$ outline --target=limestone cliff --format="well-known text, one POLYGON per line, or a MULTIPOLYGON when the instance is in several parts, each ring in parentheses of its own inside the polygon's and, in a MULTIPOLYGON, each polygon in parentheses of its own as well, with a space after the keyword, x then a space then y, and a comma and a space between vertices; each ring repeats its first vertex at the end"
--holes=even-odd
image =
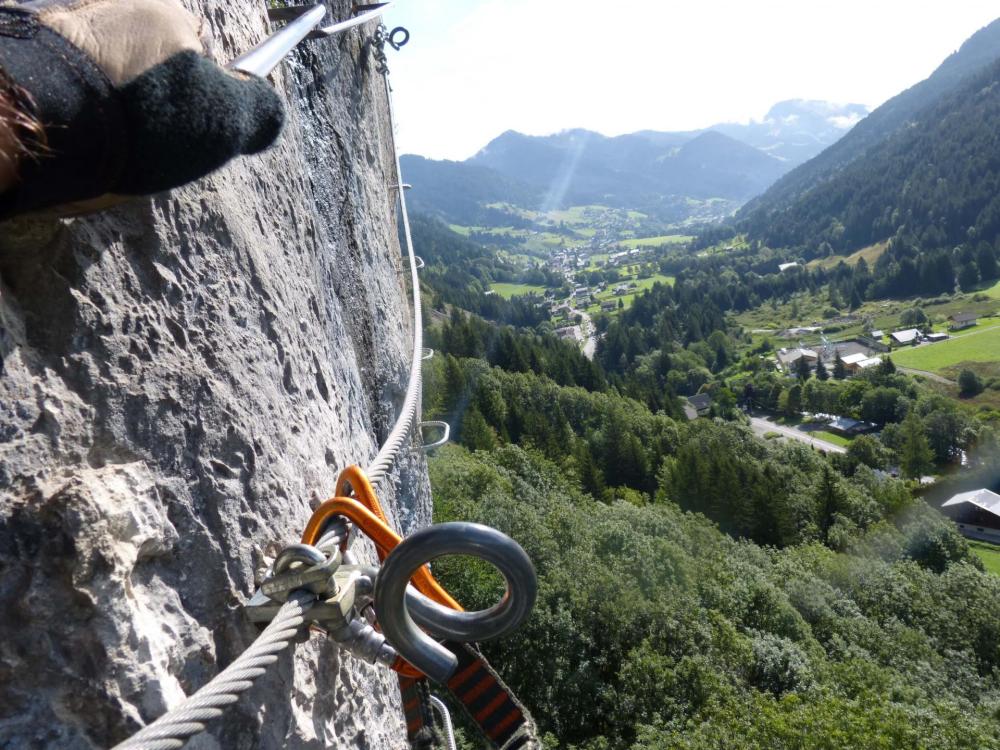
MULTIPOLYGON (((277 145, 260 157, 244 158, 184 189, 127 204, 106 214, 68 221, 33 219, 0 225, 0 748, 93 748, 113 745, 202 685, 245 648, 258 633, 241 612, 274 548, 297 539, 310 512, 310 498, 330 495, 338 468, 370 460, 390 427, 405 389, 411 330, 390 182, 395 178, 386 94, 371 53, 371 26, 332 40, 306 42, 273 78, 288 107, 288 123, 277 145)), ((400 748, 406 745, 393 675, 353 660, 316 635, 282 660, 190 746, 200 748, 400 748)), ((262 2, 188 0, 189 7, 207 19, 217 61, 229 60, 264 37, 268 30, 262 2)), ((429 492, 422 458, 407 452, 385 503, 406 528, 429 519, 429 492)), ((331 17, 347 18, 351 3, 333 2, 331 17)))

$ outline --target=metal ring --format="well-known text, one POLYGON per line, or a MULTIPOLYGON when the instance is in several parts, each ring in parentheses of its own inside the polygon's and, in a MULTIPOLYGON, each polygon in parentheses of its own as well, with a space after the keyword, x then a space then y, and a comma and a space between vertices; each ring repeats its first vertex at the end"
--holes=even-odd
POLYGON ((434 680, 445 683, 457 667, 457 657, 418 628, 408 609, 407 587, 413 573, 424 564, 438 557, 457 554, 479 557, 497 568, 506 581, 506 591, 501 601, 489 609, 473 612, 449 611, 437 604, 438 636, 459 641, 479 641, 502 636, 516 629, 531 612, 537 592, 535 568, 521 546, 499 531, 483 525, 463 522, 451 522, 422 529, 404 540, 386 557, 375 583, 375 610, 384 634, 404 659, 434 680))
MULTIPOLYGON (((443 640, 457 640, 455 625, 452 618, 458 611, 438 604, 418 591, 411 583, 406 587, 406 606, 415 623, 433 637, 443 640)), ((372 565, 358 565, 362 573, 373 581, 377 579, 379 572, 378 566, 372 565)), ((485 640, 477 637, 468 640, 485 640)))
POLYGON ((392 29, 388 34, 386 39, 390 46, 397 51, 409 41, 410 37, 410 32, 404 27, 399 26, 392 29), (400 41, 395 40, 398 35, 402 37, 400 41))
POLYGON ((295 561, 309 566, 321 564, 325 562, 327 558, 321 551, 314 546, 300 543, 294 543, 286 546, 275 559, 272 567, 274 574, 280 574, 288 570, 295 561))

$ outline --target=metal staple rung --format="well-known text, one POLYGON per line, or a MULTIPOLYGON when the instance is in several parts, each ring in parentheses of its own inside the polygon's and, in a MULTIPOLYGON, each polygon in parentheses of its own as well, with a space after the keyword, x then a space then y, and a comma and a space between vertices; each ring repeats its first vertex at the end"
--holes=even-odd
POLYGON ((425 444, 421 447, 425 452, 441 446, 447 443, 450 437, 450 426, 447 422, 436 420, 421 422, 419 426, 422 433, 425 428, 437 428, 442 430, 443 434, 441 438, 433 443, 425 444))
POLYGON ((424 347, 422 350, 421 357, 422 360, 428 360, 433 358, 435 350, 431 348, 424 347))

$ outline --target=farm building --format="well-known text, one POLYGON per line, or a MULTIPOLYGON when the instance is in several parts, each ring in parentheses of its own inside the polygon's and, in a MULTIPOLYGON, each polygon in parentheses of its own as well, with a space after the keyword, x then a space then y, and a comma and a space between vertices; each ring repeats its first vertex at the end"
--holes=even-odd
POLYGON ((777 269, 782 273, 788 270, 800 267, 800 264, 796 262, 780 263, 777 269))
POLYGON ((819 358, 817 352, 811 349, 801 348, 790 349, 782 348, 777 353, 778 361, 783 368, 790 371, 800 359, 804 358, 811 364, 817 362, 819 358))
POLYGON ((828 423, 829 431, 845 436, 855 436, 871 430, 874 426, 868 423, 847 417, 837 416, 828 423))
POLYGON ((900 345, 911 345, 917 343, 921 335, 921 331, 918 329, 912 328, 893 332, 890 336, 893 343, 900 345))
POLYGON ((971 327, 976 325, 978 321, 978 315, 971 313, 957 313, 949 317, 950 325, 950 330, 960 330, 971 327))
POLYGON ((560 339, 578 341, 582 341, 582 334, 578 326, 567 326, 557 329, 555 332, 560 339))
POLYGON ((688 405, 694 410, 697 416, 704 416, 710 413, 712 402, 710 394, 702 393, 687 398, 688 405))
POLYGON ((967 537, 995 542, 1000 542, 1000 494, 983 488, 957 494, 942 504, 941 510, 957 523, 960 533, 967 537))
POLYGON ((926 339, 930 342, 935 343, 947 340, 949 337, 948 333, 941 332, 939 333, 931 333, 926 335, 926 339))
POLYGON ((854 353, 846 356, 842 356, 841 360, 844 364, 848 372, 852 374, 855 374, 861 371, 860 363, 868 359, 868 355, 865 353, 854 353))
POLYGON ((881 364, 883 358, 875 356, 877 357, 871 357, 858 362, 857 366, 860 372, 871 367, 881 364))

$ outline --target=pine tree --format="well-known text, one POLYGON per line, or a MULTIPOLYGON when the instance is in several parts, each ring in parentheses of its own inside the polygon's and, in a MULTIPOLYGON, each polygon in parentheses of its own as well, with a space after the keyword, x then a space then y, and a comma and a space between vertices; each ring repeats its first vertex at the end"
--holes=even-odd
POLYGON ((902 444, 900 452, 900 463, 904 476, 911 478, 918 478, 933 468, 933 453, 931 449, 921 420, 915 411, 911 411, 902 424, 902 444))
POLYGON ((816 378, 821 381, 825 381, 829 379, 830 375, 826 367, 820 358, 817 362, 815 373, 816 378))
POLYGON ((847 369, 840 355, 839 351, 836 351, 833 373, 834 378, 838 380, 844 380, 847 376, 847 369))
POLYGON ((967 398, 975 396, 982 392, 984 388, 981 380, 974 371, 967 369, 963 369, 960 373, 958 380, 960 388, 960 395, 967 398))
POLYGON ((808 380, 811 374, 809 363, 805 356, 801 356, 795 363, 795 372, 798 378, 803 381, 808 380))

